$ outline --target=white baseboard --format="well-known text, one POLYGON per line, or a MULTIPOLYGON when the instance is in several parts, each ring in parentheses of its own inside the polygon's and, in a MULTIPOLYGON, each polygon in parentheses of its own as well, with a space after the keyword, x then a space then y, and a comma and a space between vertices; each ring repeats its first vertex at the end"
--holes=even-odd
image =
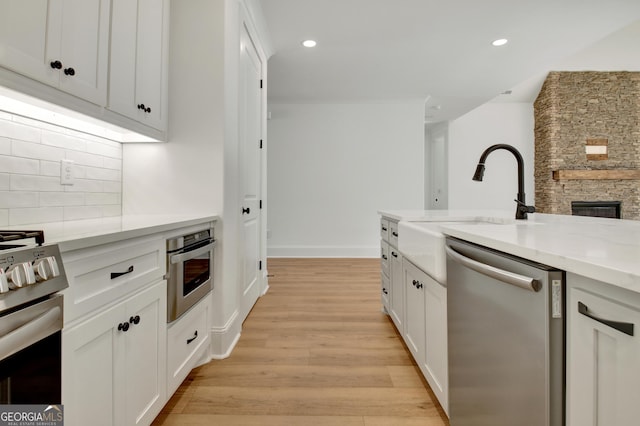
POLYGON ((350 247, 346 246, 268 246, 267 251, 268 257, 283 257, 306 258, 376 258, 380 256, 380 245, 376 246, 354 246, 350 247))
POLYGON ((210 330, 211 342, 211 359, 223 359, 228 358, 236 345, 240 337, 242 324, 237 320, 240 313, 236 310, 231 317, 223 327, 214 327, 210 330))

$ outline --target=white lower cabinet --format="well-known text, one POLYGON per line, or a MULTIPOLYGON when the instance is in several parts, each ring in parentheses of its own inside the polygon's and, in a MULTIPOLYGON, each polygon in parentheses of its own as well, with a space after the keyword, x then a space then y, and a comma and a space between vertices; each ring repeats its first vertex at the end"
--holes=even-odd
POLYGON ((388 277, 383 273, 381 273, 381 299, 384 311, 388 313, 390 310, 390 281, 388 277))
POLYGON ((404 339, 419 367, 444 410, 448 413, 448 372, 447 349, 447 309, 446 288, 432 278, 405 258, 404 262, 405 312, 404 339))
POLYGON ((403 275, 403 265, 402 256, 396 248, 390 246, 389 254, 390 264, 390 283, 389 283, 391 291, 390 300, 390 315, 398 331, 402 334, 404 329, 404 307, 405 289, 403 275))
POLYGON ((387 218, 381 218, 381 253, 382 257, 381 268, 381 276, 383 292, 383 303, 393 322, 445 412, 448 413, 448 375, 447 322, 447 289, 412 263, 397 249, 398 237, 398 222, 387 218))
POLYGON ((405 261, 404 266, 405 303, 404 306, 406 320, 404 330, 404 339, 418 365, 422 368, 424 361, 426 332, 425 329, 425 310, 424 287, 424 273, 408 261, 405 261))
POLYGON ((63 348, 62 361, 63 377, 62 390, 66 424, 70 426, 95 425, 121 426, 126 425, 149 425, 160 411, 166 400, 166 281, 160 281, 150 286, 79 324, 63 330, 63 348))
POLYGON ((167 354, 168 375, 167 382, 168 394, 172 395, 194 367, 196 367, 199 360, 206 356, 210 343, 209 328, 212 302, 210 293, 177 320, 168 326, 167 338, 168 356, 167 354))
POLYGON ((425 274, 423 277, 425 289, 425 330, 426 334, 425 357, 425 368, 423 371, 430 386, 446 413, 448 413, 448 365, 447 312, 447 288, 425 274))
POLYGON ((567 312, 567 426, 618 426, 637 425, 640 418, 640 388, 639 384, 640 378, 640 294, 615 287, 584 277, 568 273, 567 278, 568 291, 567 312))

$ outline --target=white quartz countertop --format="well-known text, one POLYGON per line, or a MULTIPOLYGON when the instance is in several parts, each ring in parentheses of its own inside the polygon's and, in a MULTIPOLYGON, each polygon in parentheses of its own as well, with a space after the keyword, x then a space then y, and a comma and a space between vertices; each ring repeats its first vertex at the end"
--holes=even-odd
MULTIPOLYGON (((448 235, 544 264, 601 281, 640 293, 640 221, 543 214, 529 214, 529 220, 516 220, 493 224, 480 224, 448 223, 441 226, 442 232, 448 235)), ((461 211, 380 211, 381 216, 397 220, 422 221, 442 221, 458 219, 514 218, 515 212, 461 211)))
POLYGON ((9 228, 22 229, 44 230, 45 243, 57 243, 62 252, 84 248, 93 246, 172 230, 215 221, 219 218, 216 214, 172 215, 160 215, 147 214, 143 215, 130 215, 93 219, 13 226, 9 228))

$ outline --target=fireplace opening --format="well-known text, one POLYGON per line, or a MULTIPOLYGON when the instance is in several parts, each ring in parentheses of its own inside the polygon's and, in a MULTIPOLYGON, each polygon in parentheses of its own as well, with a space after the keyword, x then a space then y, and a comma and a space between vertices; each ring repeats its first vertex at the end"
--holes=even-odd
POLYGON ((605 202, 601 201, 571 201, 572 215, 597 217, 614 218, 621 219, 621 201, 609 201, 605 202))

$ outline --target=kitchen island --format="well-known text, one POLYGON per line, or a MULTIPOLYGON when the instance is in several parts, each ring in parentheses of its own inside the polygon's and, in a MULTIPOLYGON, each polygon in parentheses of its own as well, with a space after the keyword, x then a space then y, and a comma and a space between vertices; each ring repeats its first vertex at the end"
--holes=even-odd
POLYGON ((517 220, 496 223, 468 224, 463 221, 451 223, 463 219, 513 219, 513 212, 484 210, 454 210, 426 211, 380 211, 381 216, 400 221, 427 222, 448 222, 440 227, 444 234, 471 242, 584 276, 635 292, 640 293, 640 221, 533 213, 528 220, 517 220))
MULTIPOLYGON (((387 293, 382 298, 402 320, 400 332, 410 348, 421 349, 411 352, 444 408, 448 411, 447 371, 437 364, 436 348, 440 349, 439 357, 447 359, 443 336, 447 335, 446 301, 447 282, 440 282, 445 302, 438 304, 438 296, 428 288, 438 289, 429 273, 418 274, 410 256, 402 252, 403 222, 443 222, 437 226, 442 234, 566 271, 563 313, 565 325, 566 425, 600 424, 615 425, 633 424, 640 414, 637 398, 640 394, 638 360, 640 356, 639 330, 640 320, 640 221, 634 221, 587 217, 533 214, 526 220, 514 220, 512 212, 461 210, 457 211, 381 211, 382 223, 396 229, 398 256, 402 257, 402 272, 396 274, 391 266, 389 274, 404 279, 400 285, 382 282, 387 293), (421 304, 416 302, 416 288, 422 292, 421 304), (439 377, 429 377, 438 367, 441 371, 439 377), (387 289, 400 290, 400 294, 389 293, 387 289), (441 312, 439 316, 433 315, 434 307, 441 312), (416 322, 427 322, 417 327, 416 322)), ((383 281, 385 260, 383 256, 383 281)))

